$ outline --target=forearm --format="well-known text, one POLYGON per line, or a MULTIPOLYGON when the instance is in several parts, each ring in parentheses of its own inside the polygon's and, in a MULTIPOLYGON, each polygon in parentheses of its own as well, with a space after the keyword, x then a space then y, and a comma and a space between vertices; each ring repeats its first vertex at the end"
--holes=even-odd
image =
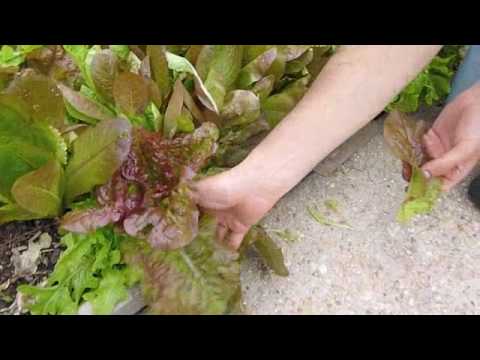
POLYGON ((341 49, 328 63, 303 99, 297 106, 234 171, 247 182, 254 182, 256 187, 267 190, 276 201, 287 192, 312 170, 314 166, 332 151, 381 112, 385 107, 431 60, 442 46, 426 45, 418 46, 381 45, 383 46, 348 46, 341 49))

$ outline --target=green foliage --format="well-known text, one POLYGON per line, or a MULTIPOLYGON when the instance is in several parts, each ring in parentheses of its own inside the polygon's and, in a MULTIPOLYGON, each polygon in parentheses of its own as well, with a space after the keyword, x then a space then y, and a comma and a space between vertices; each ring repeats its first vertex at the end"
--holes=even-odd
POLYGON ((110 228, 105 228, 91 234, 85 235, 67 234, 62 239, 62 243, 66 248, 57 263, 54 270, 50 276, 45 287, 38 287, 26 285, 19 286, 18 290, 26 297, 27 307, 33 315, 63 315, 76 314, 81 303, 85 300, 90 301, 95 314, 108 314, 112 312, 116 304, 126 299, 128 295, 127 288, 140 280, 139 276, 133 273, 131 269, 125 266, 121 259, 120 246, 124 236, 117 234, 110 228))
POLYGON ((462 47, 458 46, 446 46, 439 55, 435 57, 429 65, 397 96, 387 108, 388 111, 397 110, 405 113, 416 112, 422 104, 429 106, 439 104, 446 99, 451 89, 451 82, 462 57, 462 47))
POLYGON ((230 250, 217 243, 215 239, 216 224, 213 218, 205 215, 201 220, 197 237, 190 244, 183 248, 171 251, 154 251, 148 244, 133 240, 124 243, 122 249, 128 263, 143 273, 145 296, 152 312, 159 314, 224 314, 229 312, 230 304, 240 291, 240 266, 237 253, 230 250))
POLYGON ((97 185, 101 185, 107 183, 126 158, 130 149, 130 126, 128 122, 123 120, 109 120, 99 123, 97 126, 89 128, 80 135, 73 145, 73 154, 66 169, 66 185, 65 194, 67 203, 71 202, 79 195, 85 194, 90 191, 97 185))

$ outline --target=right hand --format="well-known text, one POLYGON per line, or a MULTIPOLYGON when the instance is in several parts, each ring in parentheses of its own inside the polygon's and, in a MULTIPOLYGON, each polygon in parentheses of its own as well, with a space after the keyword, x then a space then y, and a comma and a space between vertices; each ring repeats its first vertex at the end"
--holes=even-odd
POLYGON ((456 185, 466 177, 473 169, 480 159, 480 83, 465 91, 447 105, 436 120, 433 126, 424 136, 424 146, 429 156, 433 159, 422 166, 422 169, 427 177, 433 176, 441 178, 443 182, 443 190, 447 191, 456 185))

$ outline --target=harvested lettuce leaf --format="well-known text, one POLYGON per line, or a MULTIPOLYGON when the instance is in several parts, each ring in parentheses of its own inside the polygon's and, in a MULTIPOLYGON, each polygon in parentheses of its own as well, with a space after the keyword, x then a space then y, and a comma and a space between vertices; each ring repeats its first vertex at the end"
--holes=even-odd
POLYGON ((384 125, 384 139, 391 153, 396 157, 404 162, 408 163, 413 166, 421 166, 425 161, 425 155, 422 144, 422 138, 427 130, 426 124, 422 121, 417 121, 398 111, 392 111, 385 120, 384 125))
POLYGON ((436 178, 431 179, 427 181, 420 168, 428 159, 422 144, 422 138, 427 129, 424 123, 420 121, 416 121, 408 116, 397 111, 393 111, 386 119, 384 125, 384 139, 392 154, 401 160, 404 165, 408 165, 410 180, 407 196, 397 215, 397 221, 404 223, 408 222, 411 218, 418 214, 423 214, 431 212, 437 200, 441 193, 441 180, 436 178))
POLYGON ((414 166, 410 181, 406 198, 397 214, 397 221, 404 223, 409 222, 415 215, 431 213, 441 193, 441 188, 442 182, 438 179, 434 178, 427 180, 420 169, 414 166))

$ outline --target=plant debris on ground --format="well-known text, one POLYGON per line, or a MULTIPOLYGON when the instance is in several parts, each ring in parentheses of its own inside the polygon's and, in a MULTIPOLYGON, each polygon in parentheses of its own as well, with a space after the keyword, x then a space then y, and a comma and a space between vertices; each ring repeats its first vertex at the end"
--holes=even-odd
POLYGON ((11 223, 0 226, 0 311, 5 310, 14 303, 17 293, 16 289, 18 285, 27 282, 34 285, 42 283, 47 277, 53 269, 62 250, 60 243, 56 223, 52 220, 35 220, 33 221, 19 222, 11 223), (14 260, 15 252, 21 253, 28 249, 29 241, 40 234, 47 234, 51 237, 51 242, 48 248, 42 249, 36 262, 37 267, 34 272, 23 274, 16 274, 14 260))

